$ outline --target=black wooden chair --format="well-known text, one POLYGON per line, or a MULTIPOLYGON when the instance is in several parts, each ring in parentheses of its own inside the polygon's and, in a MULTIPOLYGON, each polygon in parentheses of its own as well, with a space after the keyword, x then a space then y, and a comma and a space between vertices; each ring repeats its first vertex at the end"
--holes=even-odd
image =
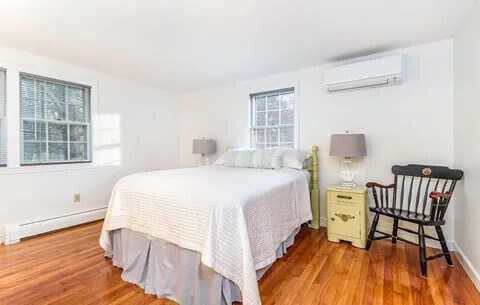
POLYGON ((366 249, 370 248, 373 240, 391 238, 394 245, 398 240, 413 244, 419 247, 421 274, 427 277, 427 260, 435 259, 444 256, 449 266, 453 265, 450 253, 441 226, 445 224, 444 217, 457 182, 463 175, 463 171, 451 169, 446 167, 410 164, 406 166, 392 166, 392 172, 394 176, 394 184, 384 185, 370 181, 366 186, 372 190, 375 206, 369 209, 375 214, 369 234, 366 249), (376 230, 380 215, 393 218, 393 229, 391 234, 376 230), (426 251, 425 238, 436 240, 441 244, 442 252, 427 258, 426 251), (418 235, 418 244, 397 236, 398 230, 418 235), (413 223, 418 225, 418 232, 399 226, 399 220, 413 223), (425 234, 424 226, 435 226, 438 238, 425 234), (374 236, 377 232, 382 236, 374 236))

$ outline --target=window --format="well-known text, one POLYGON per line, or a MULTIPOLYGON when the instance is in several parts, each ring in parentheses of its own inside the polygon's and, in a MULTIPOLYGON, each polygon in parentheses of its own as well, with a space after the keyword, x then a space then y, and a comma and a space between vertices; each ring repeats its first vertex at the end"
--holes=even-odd
POLYGON ((34 164, 88 162, 90 158, 90 88, 88 87, 25 74, 21 74, 20 79, 21 121, 21 165, 34 164))
POLYGON ((7 161, 6 140, 6 124, 5 120, 6 112, 6 73, 4 69, 0 69, 0 166, 5 166, 7 161))
POLYGON ((262 93, 254 94, 250 95, 251 101, 251 106, 250 137, 251 147, 257 149, 264 149, 274 147, 286 147, 295 148, 295 94, 294 87, 262 93))

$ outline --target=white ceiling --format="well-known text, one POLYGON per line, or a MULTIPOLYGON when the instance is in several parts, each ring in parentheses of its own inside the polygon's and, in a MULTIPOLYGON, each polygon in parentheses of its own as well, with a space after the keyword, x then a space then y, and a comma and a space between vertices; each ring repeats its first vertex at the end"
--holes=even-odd
POLYGON ((186 92, 224 83, 282 72, 354 56, 451 37, 475 0, 403 0, 399 1, 379 0, 232 0, 62 0, 0 0, 0 43, 149 84, 171 91, 186 92))

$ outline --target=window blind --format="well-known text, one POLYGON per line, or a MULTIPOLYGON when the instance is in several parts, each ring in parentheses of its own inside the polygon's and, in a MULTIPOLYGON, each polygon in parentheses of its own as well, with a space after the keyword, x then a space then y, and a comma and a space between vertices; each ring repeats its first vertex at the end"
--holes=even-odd
POLYGON ((250 96, 251 100, 251 106, 250 137, 251 147, 257 149, 266 149, 274 147, 285 147, 294 148, 295 144, 295 91, 293 87, 261 93, 253 94, 250 96))
POLYGON ((21 121, 21 164, 39 164, 85 162, 90 161, 90 91, 89 87, 48 79, 41 77, 21 74, 20 79, 21 121))
POLYGON ((7 151, 6 130, 6 73, 4 69, 0 69, 0 165, 6 165, 7 159, 7 151))

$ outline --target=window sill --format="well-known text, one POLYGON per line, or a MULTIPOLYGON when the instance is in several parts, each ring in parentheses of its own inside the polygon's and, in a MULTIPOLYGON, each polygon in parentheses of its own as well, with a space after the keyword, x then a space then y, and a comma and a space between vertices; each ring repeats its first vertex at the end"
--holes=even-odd
POLYGON ((64 162, 57 162, 39 163, 26 163, 20 164, 20 167, 40 166, 44 167, 47 166, 66 165, 86 164, 92 163, 92 161, 66 161, 64 162))
POLYGON ((0 167, 0 175, 28 174, 44 173, 51 172, 73 171, 78 170, 90 170, 102 167, 112 166, 110 165, 101 165, 91 162, 85 162, 81 163, 54 164, 32 165, 24 165, 17 167, 0 167))

